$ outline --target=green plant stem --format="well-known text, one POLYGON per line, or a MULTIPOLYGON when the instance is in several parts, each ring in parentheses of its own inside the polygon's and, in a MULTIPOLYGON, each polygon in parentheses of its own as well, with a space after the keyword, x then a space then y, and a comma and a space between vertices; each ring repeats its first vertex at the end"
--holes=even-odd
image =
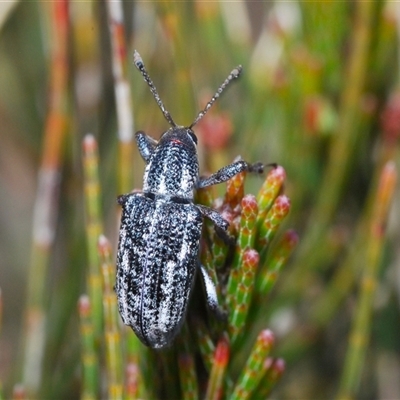
POLYGON ((116 296, 113 289, 115 281, 115 272, 114 261, 111 256, 111 247, 109 242, 104 236, 100 236, 99 243, 99 249, 103 286, 103 299, 104 321, 104 333, 106 348, 106 369, 108 380, 108 399, 122 399, 123 386, 122 359, 121 336, 119 325, 119 317, 116 296))
POLYGON ((259 384, 265 371, 263 367, 264 363, 268 356, 274 342, 274 336, 270 330, 264 330, 258 335, 257 339, 239 378, 232 394, 229 398, 231 400, 244 400, 249 399, 259 384))
POLYGON ((78 309, 80 317, 81 352, 82 368, 82 373, 83 377, 82 384, 82 400, 92 400, 96 399, 98 394, 99 372, 99 366, 98 357, 96 352, 94 327, 92 322, 92 318, 90 300, 88 296, 84 295, 80 298, 78 305, 78 309))
MULTIPOLYGON (((254 196, 249 195, 244 197, 241 203, 242 207, 240 222, 240 226, 238 238, 236 244, 236 248, 228 282, 227 287, 226 303, 229 310, 234 310, 237 304, 236 299, 238 286, 241 282, 241 277, 243 277, 245 263, 243 261, 245 252, 250 250, 254 246, 256 222, 256 218, 258 209, 256 200, 254 196)), ((258 253, 257 255, 257 264, 258 262, 258 253)))
POLYGON ((69 32, 68 9, 68 2, 65 0, 43 5, 44 17, 50 13, 52 21, 50 49, 51 55, 49 93, 49 107, 45 125, 41 165, 38 174, 38 185, 33 214, 33 226, 30 265, 28 273, 28 283, 26 309, 26 327, 24 340, 23 371, 23 381, 27 390, 32 394, 37 393, 42 377, 42 361, 45 344, 46 310, 46 282, 50 253, 54 241, 58 207, 59 176, 63 155, 63 146, 65 135, 67 131, 68 75, 68 57, 67 53, 69 32))
POLYGON ((267 214, 272 206, 281 189, 283 184, 286 177, 286 173, 283 167, 279 166, 272 169, 267 175, 265 180, 257 196, 257 201, 259 209, 258 211, 257 222, 258 229, 260 229, 265 219, 267 214))
POLYGON ((388 162, 384 167, 382 172, 380 181, 377 189, 376 198, 369 225, 369 236, 365 247, 366 251, 366 264, 362 273, 361 288, 361 292, 359 297, 354 321, 349 340, 349 347, 347 352, 339 390, 338 399, 347 399, 355 397, 358 388, 365 358, 370 332, 373 300, 378 281, 379 268, 385 239, 385 229, 388 213, 397 179, 397 175, 394 162, 388 162))
POLYGON ((279 276, 279 273, 286 264, 290 256, 297 246, 299 239, 297 233, 292 230, 285 231, 285 233, 264 266, 260 265, 261 270, 256 281, 256 291, 259 296, 263 298, 272 290, 279 276))
POLYGON ((280 379, 285 370, 285 363, 283 359, 277 359, 275 360, 271 358, 267 358, 264 363, 263 368, 265 371, 265 375, 261 382, 252 399, 256 400, 259 399, 264 399, 268 398, 269 394, 276 384, 280 379))
POLYGON ((355 17, 350 44, 351 49, 344 77, 344 85, 340 105, 337 129, 329 152, 328 163, 322 182, 315 208, 309 220, 309 233, 302 241, 297 260, 293 273, 286 283, 285 287, 289 291, 303 292, 305 283, 303 278, 304 272, 304 266, 309 265, 315 248, 319 246, 320 240, 325 240, 326 231, 337 208, 340 197, 343 191, 351 159, 361 133, 358 128, 359 110, 364 87, 366 74, 368 69, 368 60, 371 31, 371 20, 377 2, 358 0, 355 4, 355 17))
POLYGON ((211 371, 214 359, 213 360, 215 350, 215 346, 208 332, 206 327, 201 320, 196 320, 195 323, 197 343, 199 349, 201 354, 203 363, 208 371, 211 371))
POLYGON ((212 369, 210 374, 205 400, 217 400, 221 398, 223 393, 223 388, 224 378, 228 364, 229 358, 229 346, 226 338, 222 338, 217 345, 214 356, 214 361, 212 369))
POLYGON ((256 247, 260 252, 260 257, 261 259, 260 264, 263 265, 265 261, 269 245, 275 236, 283 220, 288 214, 290 210, 290 199, 284 195, 279 195, 275 200, 272 206, 266 215, 265 218, 260 227, 258 240, 256 242, 256 247))
POLYGON ((257 269, 259 265, 259 256, 258 252, 252 249, 248 249, 243 252, 242 261, 240 268, 239 278, 234 289, 235 297, 234 297, 232 292, 227 294, 227 303, 229 311, 228 330, 232 347, 235 345, 245 327, 245 323, 248 315, 254 287, 254 282, 257 269))
POLYGON ((93 135, 88 134, 84 139, 83 144, 84 185, 86 212, 86 234, 89 271, 87 275, 87 289, 89 293, 91 303, 93 323, 95 330, 95 336, 99 339, 103 331, 103 315, 101 278, 100 265, 98 250, 98 240, 103 230, 101 218, 100 195, 100 189, 98 167, 98 154, 97 143, 93 135))

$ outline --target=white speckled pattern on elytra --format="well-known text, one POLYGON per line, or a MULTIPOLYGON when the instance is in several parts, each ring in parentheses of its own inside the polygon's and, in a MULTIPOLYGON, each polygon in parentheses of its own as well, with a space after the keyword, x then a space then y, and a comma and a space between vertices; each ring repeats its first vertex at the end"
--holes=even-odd
POLYGON ((202 216, 194 204, 178 204, 161 201, 153 201, 140 194, 127 195, 124 202, 118 257, 118 269, 116 287, 119 303, 119 310, 124 323, 131 326, 137 335, 147 344, 154 348, 163 347, 169 343, 179 330, 185 314, 188 300, 198 262, 198 253, 202 224, 202 216), (132 232, 128 236, 125 232, 132 232))

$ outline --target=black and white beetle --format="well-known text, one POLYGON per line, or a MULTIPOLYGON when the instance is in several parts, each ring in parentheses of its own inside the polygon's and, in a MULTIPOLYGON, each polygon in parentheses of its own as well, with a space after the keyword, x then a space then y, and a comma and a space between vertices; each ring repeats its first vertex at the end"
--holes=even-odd
POLYGON ((177 126, 163 104, 155 87, 146 70, 139 53, 135 51, 134 62, 149 86, 152 93, 165 118, 171 126, 161 137, 158 142, 141 131, 137 132, 135 136, 139 151, 146 164, 143 180, 143 191, 119 196, 117 201, 123 208, 122 212, 117 260, 116 292, 120 314, 124 323, 130 326, 144 344, 153 348, 159 349, 170 345, 182 327, 197 268, 201 272, 209 308, 218 314, 224 314, 218 305, 216 291, 214 285, 198 258, 203 219, 207 217, 214 223, 217 229, 228 237, 227 230, 229 224, 218 212, 202 205, 194 204, 194 190, 225 182, 242 171, 262 173, 265 166, 260 163, 250 164, 242 160, 237 161, 221 169, 207 178, 200 178, 197 151, 197 138, 192 128, 201 119, 232 80, 238 78, 242 70, 241 66, 235 67, 191 125, 187 127, 177 126))

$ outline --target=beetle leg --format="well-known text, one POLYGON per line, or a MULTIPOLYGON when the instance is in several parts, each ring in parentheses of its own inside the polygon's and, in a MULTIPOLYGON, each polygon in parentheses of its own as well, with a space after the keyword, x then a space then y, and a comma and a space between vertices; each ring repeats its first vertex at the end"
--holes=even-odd
MULTIPOLYGON (((227 181, 239 173, 245 171, 253 173, 262 174, 264 170, 265 165, 260 162, 251 164, 243 160, 238 160, 229 165, 222 168, 210 176, 205 178, 200 178, 197 183, 197 188, 203 188, 217 184, 227 181)), ((271 164, 272 166, 275 164, 271 164)))
POLYGON ((201 263, 199 265, 206 294, 207 305, 212 312, 216 314, 217 318, 222 319, 226 319, 227 315, 226 311, 221 308, 218 303, 217 293, 216 292, 216 288, 205 268, 201 263))
POLYGON ((213 222, 215 226, 215 230, 218 235, 224 242, 226 244, 230 246, 234 245, 235 240, 232 236, 228 234, 227 230, 229 227, 229 223, 216 211, 206 206, 197 204, 196 205, 204 217, 206 217, 213 222))
POLYGON ((147 135, 142 131, 139 131, 135 133, 135 138, 140 153, 145 162, 148 163, 153 152, 158 142, 154 139, 151 137, 147 135))

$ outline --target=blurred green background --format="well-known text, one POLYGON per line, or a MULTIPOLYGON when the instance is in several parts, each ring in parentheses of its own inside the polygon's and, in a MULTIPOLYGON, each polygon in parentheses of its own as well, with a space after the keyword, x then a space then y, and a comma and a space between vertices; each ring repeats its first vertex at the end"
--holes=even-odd
MULTIPOLYGON (((166 107, 178 124, 189 125, 232 68, 241 63, 245 72, 195 130, 199 136, 202 173, 225 166, 239 154, 248 161, 276 162, 286 169, 285 194, 290 197, 292 209, 284 225, 296 229, 301 241, 288 266, 282 272, 266 306, 265 325, 274 331, 278 340, 273 354, 286 360, 286 371, 275 393, 276 398, 334 398, 348 377, 355 386, 355 399, 400 398, 399 241, 399 193, 393 180, 398 165, 400 122, 399 62, 400 5, 396 2, 372 1, 163 2, 123 2, 127 50, 123 74, 132 90, 132 131, 143 130, 157 139, 168 126, 140 75, 133 66, 133 48, 140 53, 166 107), (349 377, 352 365, 360 365, 361 376, 349 377), (380 179, 390 179, 388 186, 378 184, 380 179)), ((76 302, 85 290, 87 262, 81 141, 86 133, 93 133, 99 144, 101 197, 100 210, 106 235, 115 246, 118 226, 116 196, 141 186, 144 165, 134 145, 119 142, 107 5, 103 2, 66 2, 68 21, 54 9, 55 2, 16 2, 0 3, 0 283, 2 298, 2 317, 0 343, 0 377, 6 399, 15 385, 23 380, 26 358, 23 342, 31 320, 24 321, 26 303, 37 301, 28 296, 29 285, 35 286, 46 315, 46 342, 35 349, 43 358, 42 392, 66 398, 77 395, 79 384, 79 329, 76 302), (41 272, 46 279, 32 283, 41 272)), ((247 182, 248 192, 256 193, 262 181, 254 177, 247 182)))

